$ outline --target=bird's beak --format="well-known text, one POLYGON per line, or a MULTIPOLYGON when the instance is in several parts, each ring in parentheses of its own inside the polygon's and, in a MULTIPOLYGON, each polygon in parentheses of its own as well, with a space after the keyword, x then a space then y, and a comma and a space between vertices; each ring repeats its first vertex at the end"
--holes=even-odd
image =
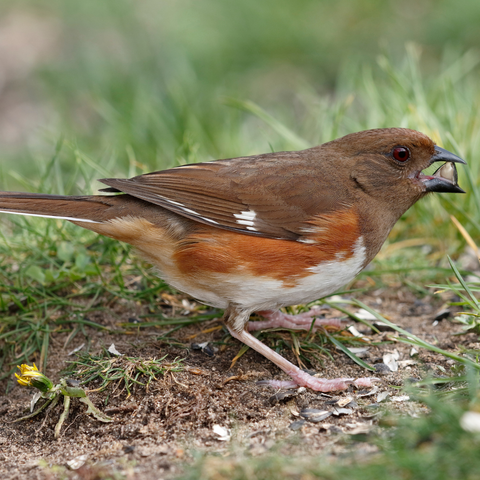
POLYGON ((435 152, 431 159, 430 164, 440 161, 465 164, 467 163, 466 161, 456 155, 441 147, 435 145, 435 152))
POLYGON ((421 174, 419 178, 425 186, 427 192, 439 192, 462 193, 466 193, 463 189, 458 186, 458 176, 455 163, 467 164, 465 161, 456 155, 440 147, 435 146, 435 152, 431 159, 430 164, 437 162, 444 161, 446 163, 437 169, 433 174, 428 176, 421 174))

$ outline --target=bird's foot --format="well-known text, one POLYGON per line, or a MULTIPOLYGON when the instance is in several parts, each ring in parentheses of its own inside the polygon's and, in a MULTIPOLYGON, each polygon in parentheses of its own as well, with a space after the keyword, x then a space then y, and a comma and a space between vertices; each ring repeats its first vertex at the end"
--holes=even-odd
POLYGON ((286 328, 294 330, 311 330, 316 331, 317 328, 325 326, 331 326, 339 329, 343 327, 340 319, 313 319, 321 314, 321 307, 315 306, 307 312, 295 315, 284 314, 282 311, 269 310, 256 312, 268 320, 262 321, 248 322, 247 327, 248 331, 262 330, 272 328, 286 328))
POLYGON ((369 377, 356 379, 350 378, 345 378, 327 379, 315 377, 299 369, 295 369, 294 371, 288 372, 294 382, 301 386, 307 387, 313 390, 323 392, 328 392, 338 390, 346 390, 351 384, 358 388, 362 387, 366 388, 373 387, 373 382, 378 381, 378 379, 369 377))
POLYGON ((286 373, 291 377, 292 381, 287 382, 271 381, 263 381, 262 385, 270 385, 276 388, 294 388, 298 386, 306 387, 316 391, 325 392, 329 392, 337 390, 345 390, 351 385, 358 387, 373 387, 372 383, 379 379, 371 378, 363 378, 355 379, 349 378, 327 379, 314 377, 303 371, 273 350, 268 347, 251 334, 245 330, 236 331, 227 324, 227 327, 232 336, 260 353, 273 362, 286 373))

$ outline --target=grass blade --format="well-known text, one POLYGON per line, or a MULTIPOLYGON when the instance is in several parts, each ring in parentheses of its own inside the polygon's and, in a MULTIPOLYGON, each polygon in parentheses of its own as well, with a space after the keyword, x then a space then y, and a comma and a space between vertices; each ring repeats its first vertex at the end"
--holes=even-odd
POLYGON ((323 334, 338 348, 356 363, 360 366, 370 371, 375 371, 375 368, 369 365, 357 356, 344 345, 339 341, 331 335, 324 331, 323 334))

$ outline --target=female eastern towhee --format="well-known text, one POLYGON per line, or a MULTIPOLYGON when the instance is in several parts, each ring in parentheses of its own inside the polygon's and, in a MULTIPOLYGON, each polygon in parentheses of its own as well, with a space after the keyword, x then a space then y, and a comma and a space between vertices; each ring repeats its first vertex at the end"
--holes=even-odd
MULTIPOLYGON (((8 192, 0 192, 0 212, 65 219, 90 230, 132 244, 158 269, 159 275, 174 287, 211 306, 225 309, 224 320, 231 335, 271 360, 294 380, 285 384, 305 386, 323 392, 347 388, 348 384, 368 386, 372 379, 324 379, 310 376, 256 339, 248 330, 278 326, 296 329, 310 329, 316 310, 296 316, 285 315, 277 310, 281 307, 310 302, 332 293, 353 279, 376 255, 396 222, 405 211, 429 192, 464 192, 457 184, 456 163, 465 163, 461 158, 437 146, 424 134, 409 129, 391 128, 361 131, 304 151, 273 153, 187 165, 126 179, 103 179, 107 192, 120 194, 92 196, 69 196, 8 192), (422 174, 422 170, 439 161, 447 162, 431 175, 422 174), (268 321, 248 322, 252 312, 260 313, 268 321)), ((332 321, 314 320, 317 326, 332 321)))

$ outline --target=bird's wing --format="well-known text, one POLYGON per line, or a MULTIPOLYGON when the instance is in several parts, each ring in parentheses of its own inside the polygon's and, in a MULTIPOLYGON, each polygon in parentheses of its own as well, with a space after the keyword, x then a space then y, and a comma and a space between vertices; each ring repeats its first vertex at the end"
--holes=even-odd
POLYGON ((129 179, 102 179, 101 182, 111 187, 103 190, 109 192, 122 192, 163 207, 180 215, 211 226, 262 237, 290 240, 296 240, 304 234, 314 216, 332 212, 343 207, 345 200, 338 189, 332 187, 330 178, 322 173, 321 165, 311 159, 308 150, 300 152, 285 152, 187 165, 166 170, 142 175, 129 179))

